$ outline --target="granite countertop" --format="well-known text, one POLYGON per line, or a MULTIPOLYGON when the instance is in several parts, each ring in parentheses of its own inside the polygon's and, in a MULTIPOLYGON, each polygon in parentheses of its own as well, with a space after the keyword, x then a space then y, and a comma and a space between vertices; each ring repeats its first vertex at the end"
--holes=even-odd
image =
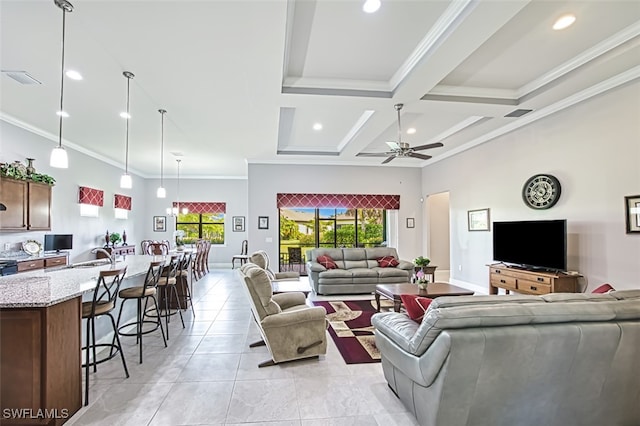
MULTIPOLYGON (((46 307, 80 296, 84 293, 92 291, 95 287, 97 278, 101 270, 107 270, 111 268, 111 263, 98 264, 101 261, 88 261, 46 270, 35 270, 8 276, 0 277, 0 308, 13 308, 46 307)), ((127 266, 127 272, 125 278, 146 273, 148 269, 150 261, 163 259, 163 256, 129 255, 116 263, 116 267, 127 266)))

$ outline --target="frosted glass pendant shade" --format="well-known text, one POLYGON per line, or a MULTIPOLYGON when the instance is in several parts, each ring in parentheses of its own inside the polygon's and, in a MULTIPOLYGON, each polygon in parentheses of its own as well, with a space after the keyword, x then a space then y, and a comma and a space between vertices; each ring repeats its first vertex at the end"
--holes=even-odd
POLYGON ((126 189, 131 189, 132 187, 132 179, 130 175, 126 173, 125 173, 121 176, 120 183, 120 187, 126 189))
POLYGON ((66 151, 62 146, 58 146, 52 150, 50 158, 50 166, 56 168, 68 168, 68 157, 66 151))
POLYGON ((163 187, 158 187, 157 192, 157 198, 166 198, 166 189, 163 187))

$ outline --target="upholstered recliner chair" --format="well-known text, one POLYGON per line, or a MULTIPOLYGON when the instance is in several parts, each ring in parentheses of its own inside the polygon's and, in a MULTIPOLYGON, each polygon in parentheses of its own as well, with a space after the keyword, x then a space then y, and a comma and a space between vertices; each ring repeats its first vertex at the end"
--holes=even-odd
POLYGON ((290 292, 273 295, 270 281, 266 271, 255 264, 247 263, 240 268, 240 273, 248 293, 252 311, 263 340, 249 345, 252 347, 266 345, 271 353, 272 359, 259 364, 259 368, 297 359, 313 357, 326 353, 327 340, 326 327, 327 329, 326 312, 324 308, 307 306, 305 295, 299 292, 290 292))
POLYGON ((251 254, 249 261, 254 264, 265 270, 268 276, 271 281, 296 280, 300 280, 300 274, 297 272, 275 272, 270 269, 270 263, 269 258, 266 252, 262 250, 260 250, 251 254))

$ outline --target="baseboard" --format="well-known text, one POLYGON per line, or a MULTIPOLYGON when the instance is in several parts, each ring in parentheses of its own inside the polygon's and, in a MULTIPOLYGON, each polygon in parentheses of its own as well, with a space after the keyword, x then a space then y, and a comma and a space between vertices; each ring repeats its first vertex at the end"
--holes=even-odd
POLYGON ((475 292, 476 295, 480 294, 485 295, 489 294, 488 290, 488 286, 482 286, 464 281, 452 278, 450 278, 450 283, 455 285, 475 292))

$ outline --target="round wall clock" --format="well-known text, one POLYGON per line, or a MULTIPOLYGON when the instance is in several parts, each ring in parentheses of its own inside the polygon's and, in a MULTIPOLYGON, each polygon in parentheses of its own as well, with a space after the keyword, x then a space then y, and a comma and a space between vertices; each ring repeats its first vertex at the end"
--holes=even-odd
POLYGON ((539 174, 533 176, 527 180, 522 189, 522 196, 525 203, 528 207, 535 209, 546 209, 550 208, 557 203, 561 194, 561 186, 559 181, 555 176, 544 174, 539 174))

